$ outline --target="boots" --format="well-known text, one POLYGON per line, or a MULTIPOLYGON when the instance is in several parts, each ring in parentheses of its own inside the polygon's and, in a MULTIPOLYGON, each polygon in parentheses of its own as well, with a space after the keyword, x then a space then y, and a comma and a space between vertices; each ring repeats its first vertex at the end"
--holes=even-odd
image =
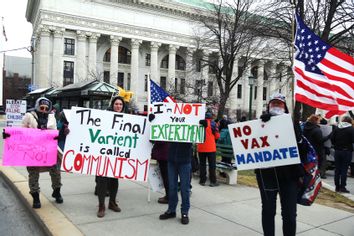
POLYGON ((41 208, 41 204, 39 196, 39 192, 35 192, 33 193, 29 193, 32 195, 33 199, 33 208, 37 208, 35 209, 41 208))
POLYGON ((97 213, 97 217, 101 218, 104 217, 105 213, 105 206, 106 205, 102 204, 103 205, 99 204, 99 209, 97 213))
POLYGON ((60 204, 61 203, 63 203, 63 199, 60 193, 60 188, 56 188, 56 190, 55 188, 52 194, 52 197, 56 199, 56 202, 60 204))
POLYGON ((121 212, 121 208, 119 207, 115 201, 109 201, 109 203, 108 208, 115 212, 121 212))

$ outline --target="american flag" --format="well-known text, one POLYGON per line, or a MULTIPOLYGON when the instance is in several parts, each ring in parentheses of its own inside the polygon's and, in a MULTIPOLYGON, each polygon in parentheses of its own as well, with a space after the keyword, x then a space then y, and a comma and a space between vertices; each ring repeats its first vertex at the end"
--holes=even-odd
POLYGON ((153 81, 150 78, 150 101, 151 103, 156 102, 172 102, 174 103, 175 101, 171 96, 158 85, 153 81))
POLYGON ((340 115, 346 112, 354 109, 354 58, 341 52, 323 41, 306 26, 298 14, 296 14, 297 27, 296 31, 295 40, 296 53, 293 68, 295 76, 295 99, 300 102, 304 103, 316 108, 322 109, 327 111, 325 117, 329 118, 335 115, 340 115))

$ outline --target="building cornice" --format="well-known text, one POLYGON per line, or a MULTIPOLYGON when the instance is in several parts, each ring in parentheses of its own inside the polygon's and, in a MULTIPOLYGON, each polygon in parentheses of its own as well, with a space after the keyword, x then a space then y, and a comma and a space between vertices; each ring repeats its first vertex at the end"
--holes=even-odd
POLYGON ((66 27, 66 29, 88 31, 98 33, 106 35, 113 35, 128 38, 135 38, 140 40, 149 41, 154 41, 167 44, 177 44, 180 46, 190 46, 195 44, 195 38, 190 36, 163 31, 146 28, 142 28, 134 26, 90 18, 86 17, 69 15, 69 14, 60 13, 41 10, 39 20, 40 24, 35 26, 34 29, 37 32, 39 25, 51 25, 59 27, 66 27))

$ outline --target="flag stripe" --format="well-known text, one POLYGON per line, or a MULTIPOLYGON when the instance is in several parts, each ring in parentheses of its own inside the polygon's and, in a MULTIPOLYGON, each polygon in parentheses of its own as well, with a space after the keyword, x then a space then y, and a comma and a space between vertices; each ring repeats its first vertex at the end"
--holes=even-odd
POLYGON ((339 93, 344 96, 348 98, 351 98, 351 96, 341 87, 337 85, 326 82, 322 80, 318 80, 314 79, 311 77, 306 75, 303 70, 299 69, 300 68, 295 67, 295 72, 299 74, 302 78, 312 83, 312 84, 328 90, 330 91, 339 93))
MULTIPOLYGON (((331 48, 327 51, 328 55, 328 59, 334 61, 338 61, 338 63, 337 64, 349 71, 352 72, 354 72, 354 58, 334 48, 331 48)), ((327 58, 327 55, 326 56, 327 58)))
POLYGON ((322 102, 310 99, 308 96, 305 96, 301 94, 296 94, 295 96, 296 100, 314 107, 326 110, 338 110, 338 106, 333 104, 323 103, 322 102))
MULTIPOLYGON (((344 68, 339 65, 334 63, 326 58, 324 58, 319 64, 319 65, 321 64, 326 67, 333 70, 334 73, 339 72, 338 74, 345 74, 348 76, 348 82, 349 80, 350 82, 349 78, 350 78, 349 76, 354 76, 354 72, 352 72, 344 68)), ((342 77, 346 77, 347 76, 343 75, 342 77)), ((324 67, 323 69, 325 69, 324 67)), ((322 68, 321 69, 322 71, 322 68)))

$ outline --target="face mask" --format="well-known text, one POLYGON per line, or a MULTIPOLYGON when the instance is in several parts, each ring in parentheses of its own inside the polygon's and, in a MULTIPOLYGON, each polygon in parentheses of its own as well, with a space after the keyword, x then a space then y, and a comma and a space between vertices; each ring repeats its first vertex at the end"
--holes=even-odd
POLYGON ((269 109, 269 113, 272 115, 281 115, 285 113, 285 109, 283 108, 277 107, 273 107, 269 109))

